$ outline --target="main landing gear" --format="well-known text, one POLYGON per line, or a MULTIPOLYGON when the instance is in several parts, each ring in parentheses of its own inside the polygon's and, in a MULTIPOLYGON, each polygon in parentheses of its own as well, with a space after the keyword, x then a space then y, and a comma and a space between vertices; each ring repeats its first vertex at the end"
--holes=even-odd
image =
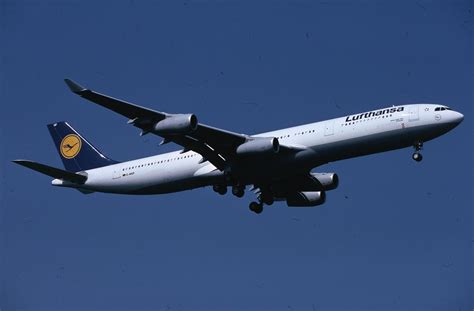
MULTIPOLYGON (((245 187, 243 186, 238 185, 232 187, 232 194, 240 198, 244 196, 245 192, 245 187)), ((214 185, 213 188, 214 191, 222 195, 225 195, 227 192, 227 186, 225 185, 214 185)))
POLYGON ((413 160, 417 161, 415 162, 420 162, 423 158, 422 154, 419 152, 421 151, 423 146, 423 142, 416 142, 414 145, 415 151, 412 156, 413 160))
POLYGON ((213 188, 213 190, 221 195, 225 195, 227 192, 227 186, 225 185, 214 185, 213 188))
MULTIPOLYGON (((272 193, 268 191, 263 191, 258 197, 258 202, 251 202, 249 205, 249 209, 253 212, 257 214, 262 213, 264 204, 268 205, 272 205, 274 202, 274 198, 272 193)), ((245 192, 245 186, 237 184, 232 187, 232 194, 240 198, 244 196, 245 192)), ((217 184, 213 186, 213 190, 219 194, 223 195, 227 193, 227 185, 223 184, 217 184)))
POLYGON ((237 185, 236 185, 232 187, 232 194, 239 198, 243 197, 245 192, 245 186, 237 185))
POLYGON ((249 205, 249 209, 257 214, 258 214, 262 213, 263 209, 263 203, 251 202, 249 205))
POLYGON ((257 214, 258 214, 262 213, 264 204, 268 205, 272 205, 274 202, 274 198, 272 194, 267 192, 263 192, 259 195, 258 200, 260 202, 251 202, 249 205, 249 209, 257 214))

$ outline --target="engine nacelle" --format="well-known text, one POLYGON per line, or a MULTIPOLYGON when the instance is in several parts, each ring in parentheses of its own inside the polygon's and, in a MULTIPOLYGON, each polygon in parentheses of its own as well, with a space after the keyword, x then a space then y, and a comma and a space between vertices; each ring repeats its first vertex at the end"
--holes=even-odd
POLYGON ((241 156, 256 155, 275 154, 279 152, 280 147, 278 139, 274 137, 256 137, 238 146, 236 150, 236 153, 241 156))
POLYGON ((169 116, 155 124, 152 130, 153 133, 160 135, 166 135, 187 134, 192 132, 197 129, 198 123, 197 117, 193 114, 175 114, 169 116))
POLYGON ((339 181, 338 175, 335 173, 311 173, 311 176, 317 179, 325 191, 330 190, 336 189, 338 187, 339 181))
POLYGON ((287 197, 287 205, 290 207, 311 207, 323 204, 326 198, 326 195, 324 191, 306 191, 302 192, 297 192, 287 197))

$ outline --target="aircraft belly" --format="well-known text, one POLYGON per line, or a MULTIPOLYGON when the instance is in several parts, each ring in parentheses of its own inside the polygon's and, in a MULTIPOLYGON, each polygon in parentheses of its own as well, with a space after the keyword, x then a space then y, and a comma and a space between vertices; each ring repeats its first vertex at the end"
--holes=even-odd
POLYGON ((173 165, 169 165, 154 169, 151 167, 143 169, 139 168, 131 172, 111 175, 100 172, 94 173, 83 188, 101 192, 131 194, 160 194, 173 192, 202 187, 214 183, 217 179, 222 178, 222 173, 218 171, 201 170, 201 174, 194 176, 196 172, 207 164, 200 165, 195 162, 190 163, 182 163, 173 165))
POLYGON ((159 181, 157 180, 150 183, 139 185, 141 186, 131 191, 130 190, 130 194, 162 194, 194 189, 194 188, 203 187, 214 184, 223 177, 222 173, 220 171, 214 173, 210 173, 205 175, 193 176, 193 173, 191 172, 184 174, 175 174, 159 181))
POLYGON ((309 159, 317 158, 316 153, 311 149, 292 154, 265 157, 260 159, 252 159, 248 161, 241 161, 235 164, 232 168, 232 175, 241 182, 245 184, 253 184, 261 182, 266 182, 283 178, 287 176, 292 176, 300 172, 305 172, 311 168, 307 164, 309 159))

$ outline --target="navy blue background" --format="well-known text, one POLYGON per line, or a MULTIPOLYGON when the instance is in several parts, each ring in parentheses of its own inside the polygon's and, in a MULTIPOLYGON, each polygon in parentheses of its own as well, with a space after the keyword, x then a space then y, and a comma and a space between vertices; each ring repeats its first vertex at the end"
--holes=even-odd
POLYGON ((347 1, 325 2, 164 2, 8 1, 0 1, 1 45, 1 234, 0 307, 4 310, 127 310, 472 310, 472 159, 472 1, 415 2, 347 1), (311 122, 397 104, 423 102, 443 103, 465 114, 464 123, 447 135, 425 144, 423 163, 414 163, 409 149, 338 162, 317 169, 340 174, 340 187, 328 194, 327 204, 313 209, 292 209, 277 203, 258 216, 248 211, 249 193, 242 199, 218 196, 209 188, 162 196, 83 195, 77 191, 50 187, 50 179, 9 162, 22 157, 59 167, 63 167, 45 125, 52 122, 66 120, 107 155, 116 160, 126 160, 178 149, 174 146, 158 147, 159 136, 138 137, 138 130, 126 124, 126 119, 73 95, 61 79, 68 77, 95 90, 145 106, 168 112, 194 112, 202 123, 250 134, 311 122))

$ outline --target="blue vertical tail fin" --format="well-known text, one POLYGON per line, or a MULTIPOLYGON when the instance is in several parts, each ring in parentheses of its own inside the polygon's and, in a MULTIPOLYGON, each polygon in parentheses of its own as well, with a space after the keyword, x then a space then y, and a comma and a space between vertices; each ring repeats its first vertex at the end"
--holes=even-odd
POLYGON ((48 124, 47 126, 66 170, 74 172, 82 171, 114 164, 119 162, 110 159, 104 155, 75 130, 66 122, 56 122, 58 123, 48 124))

